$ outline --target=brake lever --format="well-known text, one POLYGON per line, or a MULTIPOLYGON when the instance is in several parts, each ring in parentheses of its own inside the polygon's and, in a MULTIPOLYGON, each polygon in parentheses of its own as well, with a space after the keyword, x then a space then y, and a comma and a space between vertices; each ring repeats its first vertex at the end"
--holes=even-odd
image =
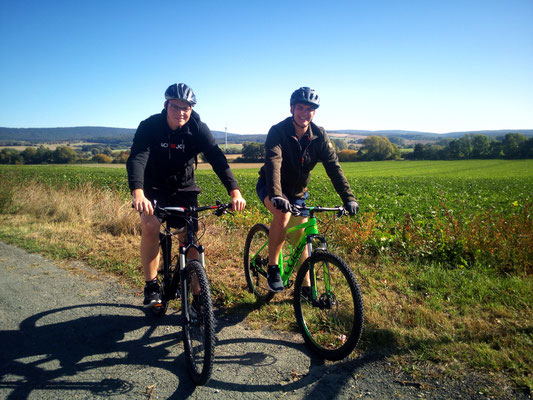
POLYGON ((293 216, 300 216, 302 214, 301 210, 297 207, 296 206, 292 206, 290 211, 293 216))
POLYGON ((348 214, 348 213, 344 207, 340 207, 342 208, 337 212, 337 218, 341 218, 343 216, 348 214))
POLYGON ((222 216, 223 214, 227 214, 234 215, 234 212, 230 211, 228 211, 228 207, 225 205, 222 207, 220 207, 221 204, 216 204, 219 205, 219 208, 217 208, 214 212, 215 215, 218 216, 222 216))

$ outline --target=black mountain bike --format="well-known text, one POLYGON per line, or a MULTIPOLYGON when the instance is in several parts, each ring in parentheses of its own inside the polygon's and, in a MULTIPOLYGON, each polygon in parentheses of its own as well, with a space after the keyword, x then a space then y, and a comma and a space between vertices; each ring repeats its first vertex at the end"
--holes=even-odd
POLYGON ((150 309, 155 316, 164 316, 170 301, 181 298, 182 321, 185 352, 190 374, 195 384, 203 385, 210 379, 213 367, 215 340, 215 322, 210 287, 206 272, 204 268, 204 247, 195 241, 194 221, 198 219, 198 212, 213 210, 213 214, 220 216, 227 213, 232 204, 223 204, 217 201, 217 205, 198 207, 160 207, 155 204, 154 213, 160 220, 162 229, 160 233, 161 263, 159 270, 161 285, 162 303, 150 309), (168 220, 170 216, 183 218, 186 222, 186 237, 184 242, 180 242, 178 238, 178 230, 173 230, 168 220), (200 260, 186 260, 187 253, 192 247, 196 249, 200 256, 200 260), (172 249, 173 242, 179 245, 179 251, 173 254, 172 249))

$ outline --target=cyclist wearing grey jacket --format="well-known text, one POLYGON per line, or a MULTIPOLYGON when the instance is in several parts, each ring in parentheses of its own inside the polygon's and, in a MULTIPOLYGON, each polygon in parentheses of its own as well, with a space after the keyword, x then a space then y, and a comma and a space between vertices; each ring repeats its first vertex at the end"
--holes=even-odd
MULTIPOLYGON (((287 228, 305 222, 307 215, 303 213, 301 217, 291 218, 291 205, 305 205, 305 200, 309 195, 307 191, 311 171, 319 161, 323 163, 325 170, 342 200, 347 211, 352 215, 358 213, 358 204, 342 171, 332 144, 323 128, 314 124, 312 120, 320 103, 319 97, 314 90, 308 87, 302 87, 293 92, 290 99, 290 111, 292 116, 272 127, 269 132, 265 144, 266 156, 264 165, 260 170, 256 189, 259 197, 273 216, 269 232, 269 262, 267 282, 270 290, 276 292, 282 291, 283 287, 278 264, 279 255, 286 237, 287 228)), ((288 239, 296 243, 303 232, 295 232, 294 236, 288 239)), ((301 259, 307 258, 307 250, 305 250, 301 259)))
POLYGON ((333 146, 324 129, 311 122, 308 127, 307 132, 299 139, 292 117, 288 118, 274 126, 269 131, 265 144, 266 155, 265 164, 260 170, 260 178, 265 181, 269 190, 268 194, 270 199, 277 196, 282 197, 284 193, 288 197, 301 198, 305 196, 310 177, 311 171, 319 161, 321 161, 336 190, 345 203, 356 200, 343 173, 333 146))
MULTIPOLYGON (((159 263, 159 221, 155 216, 152 201, 157 200, 162 206, 198 206, 197 197, 201 189, 195 184, 194 173, 196 157, 202 151, 231 196, 232 208, 236 211, 243 210, 246 203, 242 196, 236 181, 224 155, 217 145, 207 125, 201 121, 199 115, 191 109, 196 103, 196 97, 191 88, 184 83, 170 85, 165 93, 164 110, 159 114, 154 115, 141 122, 135 135, 130 156, 127 162, 128 181, 133 198, 132 206, 141 213, 141 263, 143 267, 146 284, 144 291, 144 307, 149 308, 161 303, 159 284, 157 280, 157 271, 159 263)), ((187 258, 198 258, 197 252, 190 250, 187 258)), ((175 226, 181 229, 184 225, 184 221, 177 220, 175 226)), ((180 240, 184 239, 185 232, 180 232, 180 240)))

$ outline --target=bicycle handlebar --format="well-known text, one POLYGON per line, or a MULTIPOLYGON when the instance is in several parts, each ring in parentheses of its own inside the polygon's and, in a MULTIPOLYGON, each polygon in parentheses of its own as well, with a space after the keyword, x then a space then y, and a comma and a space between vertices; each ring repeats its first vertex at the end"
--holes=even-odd
POLYGON ((296 205, 291 205, 291 214, 296 216, 301 215, 302 211, 306 210, 310 211, 310 215, 317 212, 331 212, 336 211, 338 217, 349 214, 348 213, 344 206, 330 207, 324 207, 320 206, 312 207, 296 205))
POLYGON ((202 211, 213 210, 213 214, 220 216, 230 212, 227 210, 232 208, 232 203, 220 203, 218 200, 216 205, 196 207, 173 207, 175 206, 167 207, 161 207, 155 203, 154 206, 154 214, 159 217, 165 217, 171 215, 190 216, 202 211))

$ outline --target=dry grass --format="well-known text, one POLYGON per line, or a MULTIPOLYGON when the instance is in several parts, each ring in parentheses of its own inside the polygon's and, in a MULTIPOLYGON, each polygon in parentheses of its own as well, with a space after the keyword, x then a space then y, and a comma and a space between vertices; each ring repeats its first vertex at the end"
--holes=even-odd
POLYGON ((31 245, 46 252, 52 257, 82 260, 98 268, 116 272, 131 282, 140 282, 135 276, 141 272, 137 260, 139 241, 140 225, 138 216, 131 207, 119 198, 114 191, 97 189, 88 184, 74 191, 66 188, 54 189, 33 182, 12 192, 13 212, 2 215, 2 225, 9 228, 10 234, 30 240, 34 244, 26 243, 26 247, 31 245))

